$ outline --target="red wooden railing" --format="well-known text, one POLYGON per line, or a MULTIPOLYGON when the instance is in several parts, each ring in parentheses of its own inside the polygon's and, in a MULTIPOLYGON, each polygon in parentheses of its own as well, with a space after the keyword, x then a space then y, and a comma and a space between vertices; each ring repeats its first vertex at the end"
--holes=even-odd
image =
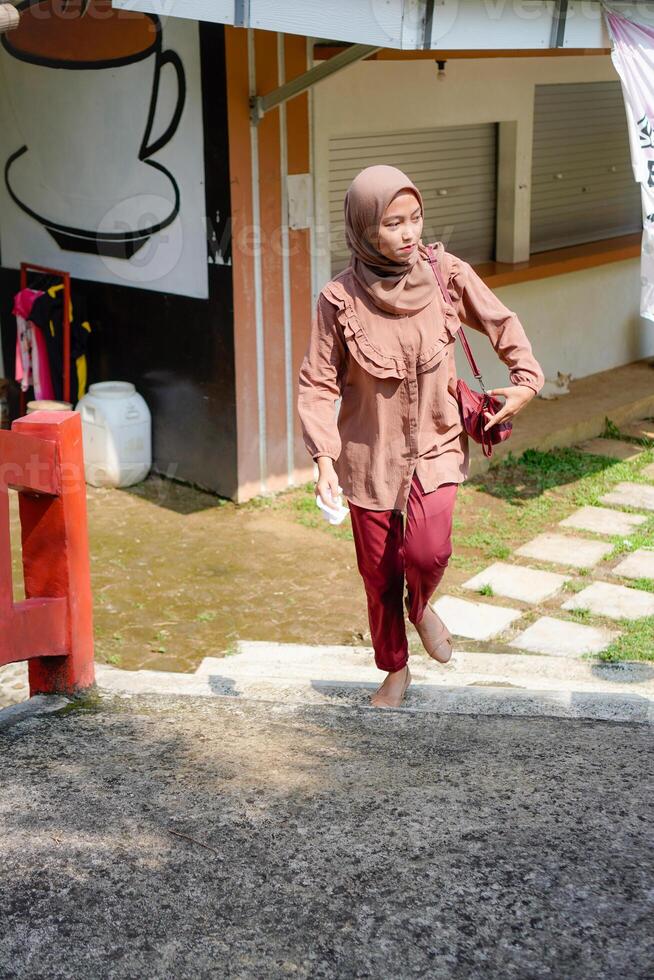
POLYGON ((78 694, 94 685, 92 610, 81 417, 74 411, 37 411, 14 421, 11 430, 0 430, 0 665, 28 660, 30 695, 45 693, 78 694), (8 488, 18 489, 25 599, 14 603, 10 545, 8 488))

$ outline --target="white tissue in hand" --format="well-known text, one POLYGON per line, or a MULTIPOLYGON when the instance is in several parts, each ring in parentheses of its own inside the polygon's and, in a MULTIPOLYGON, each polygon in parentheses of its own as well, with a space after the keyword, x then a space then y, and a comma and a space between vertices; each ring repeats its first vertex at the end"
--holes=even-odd
POLYGON ((335 506, 329 505, 322 500, 320 494, 316 494, 316 503, 322 513, 324 518, 332 525, 338 525, 344 520, 348 513, 348 508, 342 504, 341 499, 342 488, 338 486, 338 496, 336 500, 335 506))

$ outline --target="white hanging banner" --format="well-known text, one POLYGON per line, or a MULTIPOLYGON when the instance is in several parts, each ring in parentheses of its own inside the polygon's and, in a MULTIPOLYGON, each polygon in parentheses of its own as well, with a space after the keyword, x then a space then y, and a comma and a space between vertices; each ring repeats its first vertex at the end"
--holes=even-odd
POLYGON ((643 231, 641 257, 641 292, 640 315, 654 321, 654 27, 632 21, 603 5, 611 43, 611 60, 620 77, 628 122, 631 157, 634 179, 641 184, 643 215, 643 231))

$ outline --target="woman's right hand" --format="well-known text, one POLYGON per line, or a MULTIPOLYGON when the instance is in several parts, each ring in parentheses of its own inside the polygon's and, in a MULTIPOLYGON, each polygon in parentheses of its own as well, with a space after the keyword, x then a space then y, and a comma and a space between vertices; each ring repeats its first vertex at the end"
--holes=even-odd
POLYGON ((315 486, 315 493, 319 494, 324 503, 328 506, 336 506, 337 502, 339 484, 337 475, 331 457, 323 456, 317 458, 317 462, 319 470, 319 476, 315 486))

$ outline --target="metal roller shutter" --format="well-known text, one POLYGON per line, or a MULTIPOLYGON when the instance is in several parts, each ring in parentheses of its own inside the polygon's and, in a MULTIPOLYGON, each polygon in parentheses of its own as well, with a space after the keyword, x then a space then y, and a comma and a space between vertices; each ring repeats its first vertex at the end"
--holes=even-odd
POLYGON ((626 115, 620 81, 536 85, 535 90, 531 206, 531 251, 535 252, 607 238, 637 231, 642 228, 642 211, 639 185, 633 180, 626 115))
POLYGON ((333 276, 349 263, 349 253, 345 245, 343 219, 343 200, 349 184, 360 170, 374 164, 390 164, 403 170, 419 188, 423 196, 425 214, 422 241, 443 241, 445 247, 471 263, 494 259, 496 218, 497 124, 448 127, 339 137, 330 139, 329 156, 330 249, 333 276))

